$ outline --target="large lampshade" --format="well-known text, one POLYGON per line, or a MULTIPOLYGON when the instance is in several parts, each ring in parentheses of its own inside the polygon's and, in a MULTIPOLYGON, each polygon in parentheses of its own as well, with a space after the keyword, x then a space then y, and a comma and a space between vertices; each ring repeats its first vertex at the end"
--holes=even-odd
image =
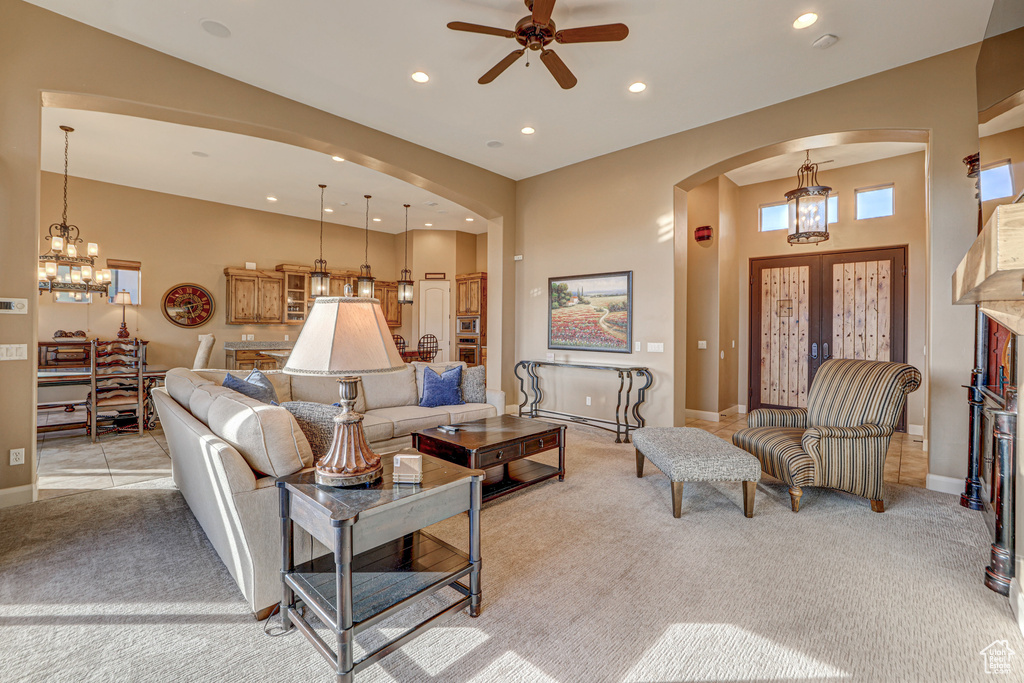
POLYGON ((817 177, 818 164, 810 162, 808 150, 806 160, 798 170, 798 188, 785 194, 788 205, 788 234, 787 239, 790 244, 820 243, 829 239, 828 226, 828 198, 832 188, 818 184, 817 177))
POLYGON ((403 368, 405 364, 398 351, 378 300, 370 298, 346 297, 319 297, 313 302, 308 316, 283 370, 286 374, 328 376, 342 376, 375 372, 386 372, 403 368))

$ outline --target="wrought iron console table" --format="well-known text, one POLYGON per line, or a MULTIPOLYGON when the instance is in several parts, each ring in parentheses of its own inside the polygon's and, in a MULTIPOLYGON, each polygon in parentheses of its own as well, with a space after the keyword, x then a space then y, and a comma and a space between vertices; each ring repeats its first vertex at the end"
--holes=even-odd
POLYGON ((649 368, 643 366, 557 361, 524 360, 517 363, 514 372, 518 380, 523 399, 519 405, 518 416, 532 418, 548 416, 586 424, 617 433, 615 443, 630 443, 630 430, 645 426, 646 422, 641 413, 641 407, 646 400, 646 393, 654 381, 649 368), (614 421, 601 418, 589 417, 543 409, 539 407, 544 397, 540 377, 537 371, 540 366, 563 367, 616 372, 619 379, 614 421), (631 394, 634 383, 634 375, 644 383, 636 390, 636 400, 631 405, 631 394), (526 387, 525 382, 529 380, 529 392, 526 387), (527 377, 520 375, 521 368, 527 377), (630 424, 630 415, 634 422, 630 424), (608 425, 614 425, 614 430, 608 425))

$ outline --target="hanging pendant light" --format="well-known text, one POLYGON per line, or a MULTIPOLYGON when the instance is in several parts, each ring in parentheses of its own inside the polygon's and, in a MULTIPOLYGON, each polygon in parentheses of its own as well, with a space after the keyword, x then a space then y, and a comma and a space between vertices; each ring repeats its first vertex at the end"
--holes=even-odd
POLYGON ((368 261, 368 249, 369 231, 368 227, 369 219, 369 205, 370 195, 364 195, 366 202, 365 233, 365 261, 360 267, 360 274, 357 279, 357 296, 364 298, 374 298, 374 284, 375 278, 372 276, 371 267, 368 261))
POLYGON ((399 304, 412 304, 414 295, 414 283, 412 279, 412 272, 408 268, 408 213, 410 205, 405 203, 405 266, 401 272, 401 278, 397 282, 397 298, 399 304))
POLYGON ((324 205, 324 194, 326 185, 318 184, 321 190, 320 207, 320 256, 314 263, 313 271, 310 274, 310 296, 314 299, 321 296, 325 296, 329 295, 330 289, 330 274, 327 269, 327 263, 323 256, 323 227, 324 205))
POLYGON ((832 188, 818 184, 817 176, 818 164, 810 162, 808 150, 805 162, 798 170, 797 176, 799 187, 785 194, 788 204, 788 234, 787 239, 790 244, 818 243, 829 239, 828 226, 828 198, 832 188))
POLYGON ((69 133, 75 130, 68 126, 63 125, 59 127, 64 133, 65 139, 64 162, 63 212, 61 222, 50 226, 46 238, 52 245, 47 252, 39 256, 38 283, 39 292, 73 292, 77 301, 82 299, 82 294, 91 299, 91 293, 96 292, 108 297, 109 270, 95 270, 95 261, 98 254, 98 245, 94 243, 87 243, 85 255, 79 254, 78 244, 84 243, 77 226, 68 224, 69 133), (58 277, 60 266, 65 266, 69 269, 67 275, 58 277), (102 275, 107 274, 105 281, 102 275))

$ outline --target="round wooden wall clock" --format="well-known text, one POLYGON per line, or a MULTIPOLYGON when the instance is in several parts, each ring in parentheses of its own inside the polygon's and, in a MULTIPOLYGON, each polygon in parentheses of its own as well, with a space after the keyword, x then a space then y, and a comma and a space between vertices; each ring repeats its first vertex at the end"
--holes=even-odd
POLYGON ((198 327, 209 321, 213 316, 215 305, 213 297, 208 290, 198 285, 189 283, 183 283, 173 287, 164 294, 161 306, 164 316, 172 323, 178 326, 188 328, 198 327))

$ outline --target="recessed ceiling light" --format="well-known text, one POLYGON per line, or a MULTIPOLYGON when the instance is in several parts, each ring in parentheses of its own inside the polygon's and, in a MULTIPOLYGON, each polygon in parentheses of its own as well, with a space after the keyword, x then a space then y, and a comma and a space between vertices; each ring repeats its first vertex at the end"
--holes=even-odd
POLYGON ((647 87, 646 83, 640 82, 635 82, 628 86, 628 90, 633 93, 639 93, 644 91, 647 87))
POLYGON ((275 202, 279 199, 275 196, 269 195, 265 197, 268 202, 275 202))
POLYGON ((332 208, 326 208, 324 209, 325 213, 333 213, 334 209, 332 208))
POLYGON ((490 148, 499 148, 503 146, 503 142, 496 140, 493 140, 486 142, 486 146, 490 148))
POLYGON ((800 29, 806 28, 814 24, 818 19, 818 15, 812 12, 808 12, 798 17, 793 23, 793 28, 800 29))
POLYGON ((467 217, 465 220, 468 222, 472 222, 475 220, 471 217, 467 217))
POLYGON ((431 227, 434 225, 431 223, 424 223, 425 227, 431 227))
POLYGON ((383 220, 380 218, 376 217, 372 219, 375 222, 380 222, 383 220))
POLYGON ((226 38, 231 36, 231 31, 223 24, 217 21, 209 19, 202 19, 200 23, 201 28, 209 34, 219 38, 226 38))
POLYGON ((535 133, 536 132, 534 128, 529 126, 525 127, 521 129, 522 134, 527 135, 531 135, 535 133))
POLYGON ((421 71, 418 71, 411 74, 411 78, 418 83, 425 83, 429 81, 429 76, 425 73, 421 71))
POLYGON ((342 162, 346 160, 342 157, 338 155, 334 155, 333 157, 332 155, 332 159, 337 162, 342 162))

